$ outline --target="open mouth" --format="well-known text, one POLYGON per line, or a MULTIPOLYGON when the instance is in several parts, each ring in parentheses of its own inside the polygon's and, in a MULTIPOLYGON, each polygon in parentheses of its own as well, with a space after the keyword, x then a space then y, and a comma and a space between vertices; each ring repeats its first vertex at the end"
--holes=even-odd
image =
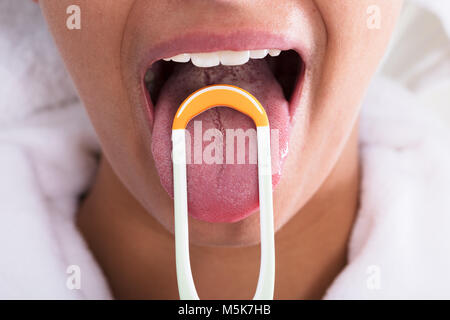
MULTIPOLYGON (((255 60, 263 60, 270 70, 283 90, 284 97, 287 101, 292 102, 293 94, 296 87, 300 91, 301 80, 303 76, 304 66, 304 62, 298 53, 294 50, 266 49, 259 50, 229 51, 202 53, 183 53, 156 61, 147 71, 144 78, 144 83, 147 90, 153 106, 156 106, 160 92, 163 86, 173 73, 174 69, 180 64, 189 63, 198 68, 212 68, 220 66, 226 66, 231 70, 235 67, 244 65, 255 60)), ((294 111, 290 109, 290 114, 294 111)))
MULTIPOLYGON (((283 162, 288 153, 289 134, 295 109, 300 98, 305 68, 304 59, 294 50, 282 50, 274 48, 252 50, 179 53, 156 61, 148 68, 143 79, 146 90, 147 101, 153 115, 152 132, 152 150, 155 163, 162 184, 169 195, 173 196, 173 183, 171 153, 171 129, 174 116, 181 102, 191 93, 205 86, 215 84, 231 84, 242 88, 253 94, 265 108, 270 122, 272 146, 273 188, 277 185, 281 177, 283 162)), ((254 124, 250 118, 234 110, 224 107, 216 107, 201 114, 188 124, 187 130, 189 134, 187 168, 189 213, 192 217, 209 222, 234 222, 242 220, 258 210, 259 206, 257 164, 253 161, 256 151, 256 133, 254 124)))

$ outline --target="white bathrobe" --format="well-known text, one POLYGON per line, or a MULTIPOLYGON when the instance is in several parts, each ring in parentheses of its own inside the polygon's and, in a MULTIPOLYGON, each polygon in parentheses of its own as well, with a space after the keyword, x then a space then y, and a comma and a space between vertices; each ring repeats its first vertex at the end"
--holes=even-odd
MULTIPOLYGON (((0 7, 0 271, 0 298, 49 299, 108 299, 112 297, 105 278, 74 224, 78 198, 89 186, 97 165, 96 156, 100 150, 96 137, 46 30, 39 12, 33 3, 12 0, 2 0, 0 7), (74 288, 72 280, 74 272, 80 271, 80 288, 74 288), (21 14, 10 14, 18 10, 21 14)), ((325 299, 450 298, 450 135, 448 129, 426 109, 417 105, 413 95, 394 82, 384 79, 376 79, 372 83, 362 108, 360 145, 362 166, 362 182, 361 205, 349 244, 348 264, 331 285, 325 299)))

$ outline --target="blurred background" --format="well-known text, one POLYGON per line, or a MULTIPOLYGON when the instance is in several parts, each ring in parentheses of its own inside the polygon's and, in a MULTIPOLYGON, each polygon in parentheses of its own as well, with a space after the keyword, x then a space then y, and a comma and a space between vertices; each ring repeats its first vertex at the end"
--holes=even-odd
POLYGON ((405 87, 416 94, 420 104, 437 113, 442 120, 450 127, 450 0, 407 0, 405 5, 387 53, 379 69, 379 73, 401 83, 405 87))

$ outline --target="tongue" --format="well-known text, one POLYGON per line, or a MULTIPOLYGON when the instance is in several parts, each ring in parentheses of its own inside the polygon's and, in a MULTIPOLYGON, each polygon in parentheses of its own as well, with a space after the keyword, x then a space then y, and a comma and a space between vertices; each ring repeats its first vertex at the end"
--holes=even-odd
MULTIPOLYGON (((189 214, 195 218, 210 222, 234 222, 244 219, 259 208, 257 165, 254 161, 257 149, 255 125, 250 118, 232 109, 224 107, 216 107, 201 114, 191 121, 187 128, 191 138, 187 144, 188 151, 187 168, 188 202, 189 214)), ((229 84, 237 86, 250 92, 259 100, 266 110, 272 131, 272 157, 273 187, 277 184, 281 175, 282 158, 287 152, 289 117, 288 103, 285 99, 281 88, 264 60, 250 60, 246 65, 231 67, 219 66, 211 68, 199 68, 189 64, 177 64, 173 73, 163 86, 155 109, 152 139, 152 150, 157 170, 162 184, 169 195, 173 196, 173 179, 171 153, 171 129, 174 116, 180 104, 189 94, 207 85, 216 84, 229 84)))

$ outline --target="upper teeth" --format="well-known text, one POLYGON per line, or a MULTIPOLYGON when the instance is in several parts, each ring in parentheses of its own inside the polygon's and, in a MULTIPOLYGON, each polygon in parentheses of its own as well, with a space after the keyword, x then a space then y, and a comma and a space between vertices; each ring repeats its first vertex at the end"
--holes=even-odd
POLYGON ((179 54, 169 58, 162 59, 166 61, 171 61, 183 63, 191 61, 195 66, 200 67, 212 67, 217 66, 220 64, 230 66, 242 65, 248 62, 250 58, 253 59, 260 59, 266 57, 268 53, 271 56, 278 56, 282 51, 278 49, 263 49, 261 50, 230 51, 223 51, 203 53, 187 53, 179 54))

